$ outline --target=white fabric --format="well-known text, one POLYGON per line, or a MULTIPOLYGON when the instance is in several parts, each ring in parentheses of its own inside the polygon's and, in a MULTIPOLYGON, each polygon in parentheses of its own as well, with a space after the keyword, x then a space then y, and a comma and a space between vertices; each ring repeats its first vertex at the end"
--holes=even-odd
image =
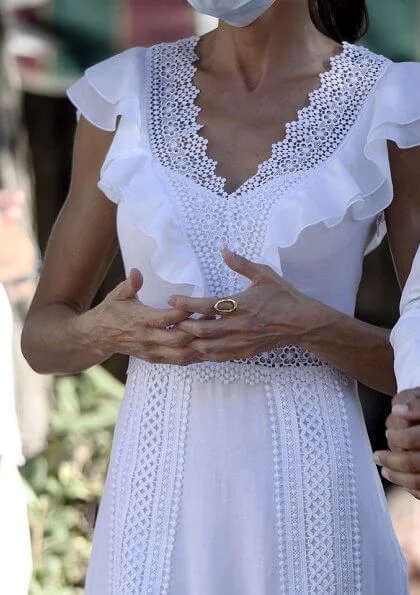
POLYGON ((0 579, 1 591, 13 595, 27 595, 31 576, 31 549, 25 490, 17 467, 23 460, 21 449, 21 443, 15 407, 13 362, 12 353, 12 310, 4 286, 0 283, 0 579))
POLYGON ((415 257, 409 277, 404 287, 401 299, 400 308, 400 318, 391 333, 391 343, 394 349, 395 358, 394 367, 399 392, 408 389, 420 387, 420 247, 415 257))
POLYGON ((29 525, 27 515, 27 502, 26 491, 17 467, 2 457, 0 461, 0 587, 1 592, 10 595, 28 595, 32 569, 32 558, 29 525))
MULTIPOLYGON (((289 345, 245 360, 219 364, 207 362, 182 368, 149 364, 132 359, 95 536, 86 589, 87 595, 105 594, 240 595, 391 595, 408 593, 405 568, 389 519, 382 489, 373 461, 354 382, 319 360, 314 354, 289 345)), ((287 128, 286 138, 273 146, 272 156, 235 192, 227 194, 197 126, 197 90, 194 86, 196 38, 169 44, 130 50, 88 70, 85 77, 69 90, 69 96, 84 116, 99 128, 113 131, 120 116, 114 140, 103 166, 98 186, 117 206, 118 235, 126 269, 139 268, 146 280, 138 298, 155 307, 166 307, 167 296, 177 293, 193 295, 225 295, 244 287, 246 282, 224 266, 219 248, 226 243, 250 259, 267 263, 306 294, 352 316, 365 251, 383 237, 383 211, 393 198, 386 140, 390 138, 403 147, 420 144, 420 101, 411 90, 420 86, 420 65, 393 63, 362 48, 346 44, 320 80, 320 89, 310 95, 310 103, 287 128)))
POLYGON ((0 458, 6 458, 8 462, 17 465, 22 463, 23 459, 20 434, 15 405, 13 358, 12 343, 12 311, 8 297, 4 287, 0 282, 0 458))
POLYGON ((276 0, 187 0, 198 12, 221 19, 227 23, 239 27, 243 27, 249 25, 260 17, 276 0))

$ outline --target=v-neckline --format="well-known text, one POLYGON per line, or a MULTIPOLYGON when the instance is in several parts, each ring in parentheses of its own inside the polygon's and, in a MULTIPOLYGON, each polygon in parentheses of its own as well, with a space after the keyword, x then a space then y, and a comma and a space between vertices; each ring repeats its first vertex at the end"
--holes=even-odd
POLYGON ((208 155, 208 139, 199 132, 206 126, 198 123, 198 117, 202 108, 195 103, 201 91, 195 82, 196 75, 198 71, 198 64, 200 60, 196 49, 201 38, 197 36, 192 38, 190 57, 192 66, 189 84, 191 91, 188 95, 191 102, 190 110, 194 115, 194 124, 192 132, 198 145, 202 145, 202 157, 206 162, 206 170, 210 172, 213 180, 211 185, 219 188, 218 194, 224 198, 234 198, 247 193, 260 185, 259 180, 263 177, 264 171, 274 164, 276 156, 289 146, 295 131, 309 118, 311 113, 315 111, 315 105, 325 92, 326 87, 336 74, 336 63, 345 56, 352 44, 343 42, 339 51, 328 58, 328 68, 317 74, 318 86, 307 94, 304 106, 297 109, 295 118, 285 123, 282 127, 283 133, 279 140, 271 144, 269 158, 259 163, 253 175, 245 179, 237 188, 230 192, 226 191, 227 179, 217 174, 216 171, 220 161, 208 155))

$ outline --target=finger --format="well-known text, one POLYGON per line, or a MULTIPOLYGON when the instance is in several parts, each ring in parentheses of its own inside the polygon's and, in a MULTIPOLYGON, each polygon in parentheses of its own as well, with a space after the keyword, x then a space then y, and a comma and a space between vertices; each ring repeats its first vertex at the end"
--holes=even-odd
POLYGON ((397 448, 401 448, 407 450, 420 451, 420 426, 418 425, 403 429, 391 429, 387 430, 386 435, 389 444, 392 449, 397 448))
POLYGON ((271 276, 275 273, 270 267, 253 262, 240 255, 233 252, 225 246, 222 252, 223 258, 228 267, 232 270, 251 280, 253 283, 267 277, 267 275, 271 276))
POLYGON ((379 451, 374 454, 374 460, 376 464, 387 468, 393 471, 402 472, 412 474, 420 474, 420 451, 405 451, 399 452, 383 451, 379 451))
POLYGON ((183 310, 175 309, 177 308, 163 309, 153 308, 148 306, 144 306, 144 315, 146 322, 150 327, 163 329, 176 324, 187 319, 190 315, 190 313, 183 310))
POLYGON ((389 429, 404 429, 410 426, 409 422, 393 414, 391 414, 387 417, 386 422, 386 428, 389 429))
POLYGON ((212 339, 224 337, 236 331, 234 320, 230 320, 227 318, 216 320, 196 320, 191 318, 177 324, 177 328, 186 332, 198 338, 205 338, 212 339))
POLYGON ((142 358, 150 362, 164 364, 168 364, 182 366, 198 363, 202 361, 193 350, 186 348, 178 349, 180 348, 173 348, 165 346, 160 346, 156 349, 152 349, 148 351, 147 356, 142 358))
POLYGON ((137 293, 141 288, 143 284, 143 277, 138 269, 132 269, 129 274, 126 280, 121 283, 117 287, 115 291, 114 289, 117 299, 125 300, 135 299, 137 293))
POLYGON ((413 389, 407 390, 400 393, 393 398, 392 405, 392 413, 397 416, 411 422, 420 421, 420 387, 413 389))
POLYGON ((382 476, 389 481, 397 485, 405 488, 409 490, 420 490, 420 474, 412 474, 394 471, 390 469, 384 467, 381 471, 382 476))
POLYGON ((195 339, 190 345, 190 347, 203 356, 203 360, 218 361, 226 361, 250 357, 255 354, 253 349, 243 340, 237 338, 229 341, 229 344, 225 339, 219 340, 211 340, 195 339))
POLYGON ((173 295, 168 300, 168 304, 173 307, 182 311, 192 313, 198 313, 207 316, 214 316, 215 312, 214 306, 218 300, 218 298, 192 298, 187 296, 173 295))
POLYGON ((174 328, 167 330, 157 329, 151 329, 150 336, 150 343, 154 343, 159 346, 161 345, 174 348, 180 348, 188 346, 194 339, 193 335, 177 329, 178 328, 174 328))

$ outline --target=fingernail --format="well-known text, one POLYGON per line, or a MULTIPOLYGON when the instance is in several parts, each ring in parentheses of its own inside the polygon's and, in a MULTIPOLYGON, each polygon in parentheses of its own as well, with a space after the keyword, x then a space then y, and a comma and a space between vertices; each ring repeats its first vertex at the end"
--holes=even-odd
POLYGON ((392 413, 398 415, 404 415, 408 413, 409 411, 409 406, 406 404, 397 404, 392 407, 392 413))
POLYGON ((380 465, 381 464, 380 459, 380 457, 376 454, 374 454, 373 457, 373 459, 376 465, 380 465))
POLYGON ((381 472, 382 475, 385 479, 390 480, 389 474, 387 470, 386 469, 382 469, 381 472))
POLYGON ((176 299, 173 297, 169 297, 167 301, 167 303, 171 306, 175 306, 176 302, 176 299))

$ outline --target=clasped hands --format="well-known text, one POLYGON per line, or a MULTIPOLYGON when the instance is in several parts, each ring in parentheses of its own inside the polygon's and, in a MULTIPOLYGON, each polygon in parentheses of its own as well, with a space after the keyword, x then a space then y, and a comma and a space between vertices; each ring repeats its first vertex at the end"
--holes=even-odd
POLYGON ((248 357, 287 344, 300 344, 310 324, 309 320, 316 317, 318 302, 303 295, 268 266, 254 263, 224 248, 222 255, 227 267, 251 280, 248 288, 232 297, 238 302, 237 311, 215 319, 214 305, 218 298, 192 298, 184 296, 173 296, 168 299, 169 309, 151 308, 136 301, 136 294, 142 286, 141 274, 135 268, 131 271, 129 278, 110 293, 101 305, 99 314, 95 320, 95 327, 99 331, 102 344, 106 343, 106 356, 117 351, 143 359, 150 362, 183 365, 205 361, 219 362, 248 357), (200 314, 200 318, 191 318, 191 314, 200 314))
POLYGON ((392 403, 392 411, 387 420, 387 430, 386 434, 390 451, 380 451, 374 454, 374 461, 382 467, 382 475, 391 482, 405 488, 416 498, 420 500, 420 387, 404 391, 395 396, 392 403))
MULTIPOLYGON (((220 319, 215 319, 214 305, 218 298, 193 298, 182 296, 172 296, 169 300, 170 309, 152 308, 138 302, 136 295, 141 288, 143 281, 139 271, 133 268, 127 280, 116 287, 99 306, 88 312, 84 330, 86 335, 95 342, 104 359, 116 352, 123 353, 151 362, 184 365, 210 360, 218 362, 249 357, 283 345, 292 344, 304 346, 306 333, 313 327, 322 305, 299 292, 267 266, 253 263, 225 248, 223 256, 227 266, 250 280, 250 286, 244 291, 232 297, 239 303, 237 311, 220 319), (189 316, 194 313, 201 313, 202 319, 193 319, 189 316)), ((409 490, 415 497, 420 498, 420 388, 401 393, 393 399, 393 410, 387 421, 387 437, 391 451, 375 452, 375 461, 383 467, 382 474, 392 482, 409 490)))

